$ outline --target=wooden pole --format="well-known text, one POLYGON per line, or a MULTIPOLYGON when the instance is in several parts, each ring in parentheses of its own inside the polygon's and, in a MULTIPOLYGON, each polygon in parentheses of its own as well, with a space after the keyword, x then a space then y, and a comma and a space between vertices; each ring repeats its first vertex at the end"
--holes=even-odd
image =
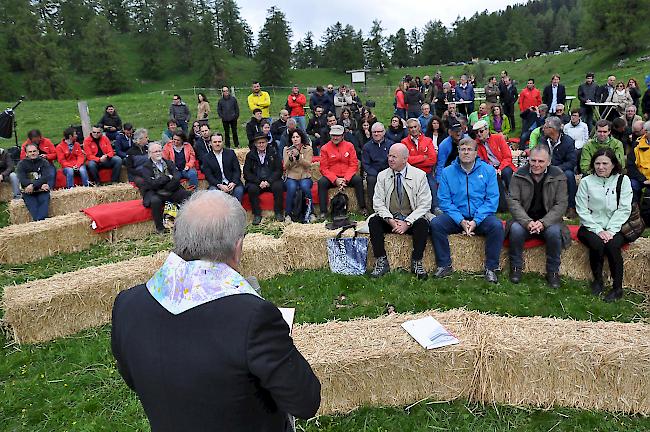
POLYGON ((82 129, 84 136, 89 136, 91 131, 91 123, 89 113, 88 105, 86 101, 78 101, 78 109, 81 122, 82 129))

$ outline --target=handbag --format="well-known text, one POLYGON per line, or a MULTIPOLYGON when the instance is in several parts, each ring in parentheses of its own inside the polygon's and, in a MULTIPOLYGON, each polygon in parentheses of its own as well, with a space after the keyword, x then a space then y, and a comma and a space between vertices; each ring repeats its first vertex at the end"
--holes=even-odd
MULTIPOLYGON (((620 233, 624 238, 627 243, 633 242, 641 236, 645 230, 646 226, 637 203, 633 202, 632 205, 632 209, 628 219, 621 227, 620 233)), ((622 182, 624 176, 620 175, 618 179, 616 188, 617 198, 617 208, 620 203, 620 198, 622 182)))
POLYGON ((357 237, 356 230, 352 238, 341 238, 341 235, 347 230, 354 227, 354 225, 349 225, 341 228, 335 238, 331 238, 327 240, 327 248, 330 270, 334 273, 348 275, 363 275, 366 271, 368 248, 368 238, 364 237, 357 237))

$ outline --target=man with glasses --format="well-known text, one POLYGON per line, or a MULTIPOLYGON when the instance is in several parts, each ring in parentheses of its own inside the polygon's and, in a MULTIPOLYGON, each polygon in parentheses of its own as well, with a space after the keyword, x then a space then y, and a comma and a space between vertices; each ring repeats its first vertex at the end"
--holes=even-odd
POLYGON ((110 168, 112 171, 111 180, 112 184, 118 182, 121 174, 122 160, 119 156, 116 156, 110 141, 107 137, 103 135, 102 129, 102 125, 96 125, 92 127, 91 135, 85 138, 83 144, 83 149, 86 156, 86 165, 90 179, 98 185, 100 181, 99 174, 99 169, 104 168, 110 168))
POLYGON ((409 151, 408 163, 413 166, 420 169, 426 173, 428 183, 431 190, 432 199, 431 206, 431 213, 435 212, 438 206, 437 193, 437 184, 435 180, 435 170, 437 159, 437 153, 434 145, 432 139, 423 135, 421 129, 420 121, 414 117, 407 120, 408 136, 400 142, 405 145, 409 151))
MULTIPOLYGON (((232 131, 234 147, 239 147, 237 128, 237 121, 240 115, 239 105, 237 99, 231 95, 228 87, 224 86, 222 89, 222 98, 218 101, 217 110, 218 114, 222 121, 223 129, 224 127, 225 143, 226 147, 230 148, 230 132, 232 131)), ((206 138, 201 128, 201 137, 209 142, 209 134, 206 138)))
POLYGON ((371 127, 371 139, 363 145, 362 154, 362 165, 363 169, 366 174, 366 182, 371 210, 373 200, 374 192, 378 174, 382 171, 388 168, 388 158, 389 150, 394 143, 385 137, 385 128, 382 123, 376 122, 371 127))
POLYGON ((169 118, 176 121, 177 126, 181 127, 187 135, 188 129, 188 122, 191 116, 188 106, 182 101, 179 95, 175 94, 169 109, 169 118))
POLYGON ((451 275, 453 271, 448 235, 460 233, 470 236, 477 234, 485 237, 485 268, 484 277, 488 282, 498 283, 496 272, 499 266, 499 259, 504 237, 502 222, 495 215, 497 208, 499 195, 496 171, 478 157, 477 142, 468 137, 462 139, 459 144, 459 156, 452 164, 443 170, 438 193, 439 205, 443 213, 431 220, 430 229, 437 265, 435 276, 439 278, 451 275))
POLYGON ((571 120, 570 116, 565 112, 565 105, 563 104, 557 104, 555 112, 553 115, 561 120, 563 126, 569 123, 571 120))

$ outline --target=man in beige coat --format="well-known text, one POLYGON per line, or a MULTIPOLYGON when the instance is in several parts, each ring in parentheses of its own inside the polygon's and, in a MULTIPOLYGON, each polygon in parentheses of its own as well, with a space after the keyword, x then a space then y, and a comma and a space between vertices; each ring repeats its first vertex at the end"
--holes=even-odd
POLYGON ((427 275, 422 264, 422 260, 428 236, 429 221, 432 217, 430 210, 432 197, 425 172, 412 166, 407 163, 409 153, 405 144, 397 143, 390 147, 388 158, 389 167, 378 174, 373 199, 373 207, 376 213, 369 219, 369 226, 370 238, 376 260, 375 266, 371 274, 372 277, 379 277, 389 272, 390 268, 385 249, 385 234, 390 232, 401 235, 408 234, 413 237, 413 248, 411 264, 411 271, 420 279, 425 279, 427 275))

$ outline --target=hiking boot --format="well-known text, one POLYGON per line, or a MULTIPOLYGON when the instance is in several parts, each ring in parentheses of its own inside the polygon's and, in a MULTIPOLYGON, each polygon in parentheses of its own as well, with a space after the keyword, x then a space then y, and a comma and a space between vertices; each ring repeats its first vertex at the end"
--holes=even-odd
POLYGON ((604 298, 605 302, 613 302, 623 297, 623 292, 622 288, 617 288, 619 289, 614 289, 610 290, 604 298))
POLYGON ((388 260, 386 256, 376 258, 375 266, 371 273, 371 277, 377 278, 382 276, 390 272, 390 268, 388 260))
POLYGON ((444 267, 437 267, 433 277, 440 278, 446 277, 452 275, 453 271, 453 268, 451 265, 444 267))
POLYGON ((522 278, 523 268, 519 267, 512 267, 510 271, 510 281, 515 284, 518 284, 521 280, 522 278))
POLYGON ((492 270, 486 269, 484 273, 484 277, 487 282, 494 283, 496 284, 498 282, 498 278, 494 270, 492 270))
POLYGON ((599 280, 593 280, 591 284, 591 293, 595 296, 600 296, 604 290, 603 282, 599 280))
POLYGON ((418 279, 423 280, 427 278, 428 276, 427 272, 424 269, 423 265, 422 260, 418 260, 412 259, 411 264, 411 269, 412 273, 414 273, 418 279))
POLYGON ((575 208, 568 208, 566 212, 565 217, 568 219, 577 219, 578 217, 578 215, 575 208))
POLYGON ((561 285, 561 281, 559 273, 555 272, 551 272, 546 274, 546 279, 549 286, 550 287, 554 289, 558 289, 561 285))
POLYGON ((252 223, 252 225, 260 225, 262 219, 261 215, 254 215, 252 223))

